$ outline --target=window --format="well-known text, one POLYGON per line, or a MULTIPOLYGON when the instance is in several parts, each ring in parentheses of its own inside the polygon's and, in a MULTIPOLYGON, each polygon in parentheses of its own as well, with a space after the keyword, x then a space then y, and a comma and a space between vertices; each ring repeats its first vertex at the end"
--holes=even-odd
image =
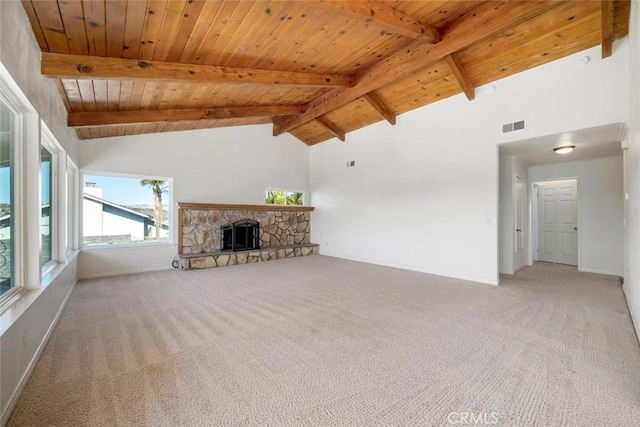
POLYGON ((78 169, 71 159, 67 156, 65 168, 66 178, 66 200, 67 204, 66 209, 66 235, 63 247, 66 255, 69 256, 74 250, 78 249, 78 206, 79 202, 78 195, 78 169))
MULTIPOLYGON (((50 273, 55 264, 66 260, 67 228, 73 219, 68 211, 66 172, 69 164, 64 150, 0 62, 0 313, 21 297, 24 289, 39 289, 46 274, 50 273)), ((77 178, 74 184, 77 188, 78 182, 77 178)))
POLYGON ((66 170, 66 156, 62 147, 43 121, 41 124, 40 169, 40 262, 44 274, 55 263, 65 261, 66 251, 66 234, 67 222, 69 213, 65 202, 66 190, 65 176, 66 170), (58 178, 62 176, 62 181, 58 178))
POLYGON ((40 205, 41 219, 40 223, 41 231, 41 250, 40 254, 41 266, 44 266, 54 259, 53 252, 53 216, 55 205, 52 198, 53 178, 53 155, 45 148, 41 146, 41 158, 40 181, 41 185, 40 198, 40 205))
POLYGON ((15 139, 14 130, 14 114, 0 99, 0 295, 4 294, 15 286, 14 273, 14 238, 15 230, 13 217, 14 197, 13 185, 14 175, 14 143, 15 139))
POLYGON ((83 180, 83 245, 94 245, 132 244, 147 242, 165 242, 170 241, 171 212, 169 208, 171 195, 171 179, 152 177, 111 176, 92 174, 85 174, 83 180))
MULTIPOLYGON (((26 239, 27 213, 34 213, 33 228, 39 226, 34 215, 38 215, 37 208, 27 211, 26 207, 27 199, 25 177, 30 171, 26 168, 25 153, 28 131, 37 129, 37 122, 35 112, 0 62, 0 313, 18 299, 29 275, 38 271, 37 265, 25 262, 29 245, 26 239), (33 270, 28 269, 33 265, 33 270)), ((36 196, 29 200, 37 201, 37 195, 32 191, 28 196, 36 196)), ((33 133, 34 144, 38 144, 37 134, 33 133)), ((37 240, 34 255, 38 255, 37 240)), ((34 287, 40 284, 32 281, 34 287)), ((37 156, 38 152, 34 150, 33 155, 37 156)), ((36 165, 34 176, 38 173, 36 165)))
POLYGON ((266 190, 266 196, 265 200, 266 204, 279 205, 304 205, 304 193, 302 192, 281 190, 272 189, 266 190))

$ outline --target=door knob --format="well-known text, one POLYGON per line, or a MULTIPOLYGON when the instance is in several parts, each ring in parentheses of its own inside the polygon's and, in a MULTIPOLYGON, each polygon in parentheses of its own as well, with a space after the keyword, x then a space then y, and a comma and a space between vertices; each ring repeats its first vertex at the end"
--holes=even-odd
POLYGON ((574 227, 574 231, 577 231, 579 229, 576 227, 574 227))
POLYGON ((516 232, 522 232, 522 230, 520 229, 516 229, 516 232))

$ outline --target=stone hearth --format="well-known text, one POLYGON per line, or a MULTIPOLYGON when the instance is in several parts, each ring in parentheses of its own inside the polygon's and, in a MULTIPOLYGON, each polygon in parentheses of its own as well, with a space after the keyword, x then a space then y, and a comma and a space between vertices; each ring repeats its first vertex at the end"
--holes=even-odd
POLYGON ((180 265, 182 269, 194 269, 211 268, 267 261, 285 258, 313 255, 318 253, 318 244, 306 244, 302 245, 288 246, 256 250, 233 252, 220 252, 208 254, 201 254, 181 255, 181 261, 180 265))
POLYGON ((311 211, 315 208, 304 206, 234 205, 178 203, 179 213, 179 239, 178 246, 181 269, 211 268, 292 257, 319 254, 319 245, 310 243, 311 211), (221 250, 221 228, 242 219, 256 220, 260 225, 260 249, 234 252, 221 250))

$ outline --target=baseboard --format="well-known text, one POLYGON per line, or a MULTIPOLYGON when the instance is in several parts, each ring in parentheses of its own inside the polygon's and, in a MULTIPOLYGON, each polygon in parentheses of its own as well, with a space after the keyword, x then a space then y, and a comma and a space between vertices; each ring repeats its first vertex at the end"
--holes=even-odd
POLYGON ((616 276, 620 277, 623 276, 623 273, 605 270, 591 269, 583 268, 579 268, 578 271, 582 272, 598 274, 616 276))
POLYGON ((640 346, 640 325, 638 322, 638 318, 635 314, 633 307, 628 298, 625 286, 622 287, 623 291, 632 322, 632 326, 633 326, 637 337, 639 346, 640 346))
POLYGON ((513 274, 515 274, 519 272, 524 269, 524 268, 528 266, 529 265, 525 264, 515 269, 513 274))
POLYGON ((18 386, 12 393, 5 411, 0 419, 0 426, 4 427, 6 424, 17 403, 19 398, 23 391, 43 351, 47 344, 53 330, 57 324, 75 287, 77 281, 76 279, 71 286, 61 305, 38 348, 28 365, 27 369, 20 380, 18 386))
POLYGON ((512 276, 516 274, 529 265, 526 264, 514 269, 508 271, 504 271, 500 270, 499 273, 500 274, 510 275, 512 276))
POLYGON ((77 280, 86 280, 117 276, 145 273, 160 271, 170 270, 175 269, 171 266, 162 265, 164 266, 159 266, 143 268, 135 269, 112 270, 112 271, 95 274, 85 275, 80 276, 77 280))

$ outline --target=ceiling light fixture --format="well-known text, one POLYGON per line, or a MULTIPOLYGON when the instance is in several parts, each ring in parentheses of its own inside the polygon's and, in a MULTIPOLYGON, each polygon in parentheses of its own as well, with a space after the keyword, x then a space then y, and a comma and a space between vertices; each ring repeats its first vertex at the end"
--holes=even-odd
POLYGON ((553 151, 558 154, 566 154, 572 152, 575 148, 577 146, 573 145, 564 145, 566 146, 562 146, 554 148, 553 151))

